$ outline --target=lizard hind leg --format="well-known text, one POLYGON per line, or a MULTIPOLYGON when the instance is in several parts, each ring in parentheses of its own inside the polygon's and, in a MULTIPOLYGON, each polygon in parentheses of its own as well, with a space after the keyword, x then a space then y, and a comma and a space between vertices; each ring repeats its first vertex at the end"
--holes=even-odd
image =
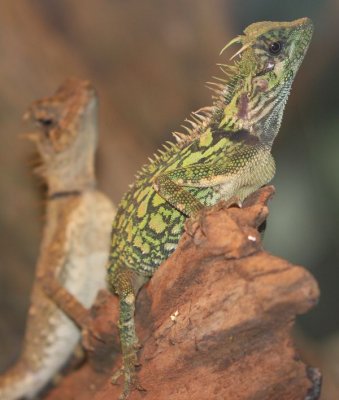
POLYGON ((136 369, 139 364, 138 361, 137 351, 141 348, 138 338, 136 334, 134 317, 135 311, 135 304, 136 296, 140 286, 136 287, 133 277, 134 272, 124 267, 118 267, 114 275, 113 289, 119 297, 120 314, 118 326, 119 330, 122 353, 122 368, 114 373, 112 379, 112 383, 116 384, 118 378, 123 374, 124 380, 124 388, 119 400, 125 400, 131 391, 136 389, 143 391, 145 390, 139 382, 136 369))

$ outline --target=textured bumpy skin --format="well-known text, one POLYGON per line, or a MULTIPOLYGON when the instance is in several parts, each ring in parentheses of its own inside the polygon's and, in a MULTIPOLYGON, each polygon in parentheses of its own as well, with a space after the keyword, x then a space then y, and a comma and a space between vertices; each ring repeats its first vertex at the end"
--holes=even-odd
POLYGON ((13 400, 21 398, 32 398, 43 388, 68 360, 80 338, 80 330, 55 304, 46 294, 43 288, 41 278, 50 276, 55 279, 85 307, 91 306, 99 289, 105 287, 105 264, 109 251, 110 220, 114 217, 114 210, 110 201, 101 193, 95 189, 94 158, 97 140, 97 101, 94 89, 88 82, 72 79, 68 79, 53 96, 33 103, 25 116, 39 125, 37 131, 26 135, 36 143, 42 162, 37 172, 46 180, 48 188, 47 206, 43 236, 36 272, 36 281, 33 288, 26 330, 21 357, 12 369, 0 377, 0 400, 13 400))
POLYGON ((241 48, 234 56, 236 60, 233 66, 220 66, 227 76, 211 83, 216 93, 213 105, 193 113, 188 134, 174 133, 177 140, 175 144, 168 142, 155 156, 154 160, 142 168, 133 184, 122 200, 113 223, 112 244, 108 274, 111 290, 118 294, 120 301, 120 314, 119 325, 123 359, 124 388, 120 399, 126 399, 131 389, 140 388, 135 371, 137 360, 138 339, 135 332, 134 321, 135 297, 142 284, 148 280, 159 266, 175 249, 184 228, 186 217, 196 218, 198 212, 205 207, 213 206, 219 201, 240 202, 259 187, 269 182, 274 175, 275 165, 270 152, 272 144, 280 126, 284 108, 292 83, 306 52, 312 36, 313 26, 308 17, 291 22, 261 22, 250 25, 242 35, 232 40, 230 44, 242 44, 241 48))

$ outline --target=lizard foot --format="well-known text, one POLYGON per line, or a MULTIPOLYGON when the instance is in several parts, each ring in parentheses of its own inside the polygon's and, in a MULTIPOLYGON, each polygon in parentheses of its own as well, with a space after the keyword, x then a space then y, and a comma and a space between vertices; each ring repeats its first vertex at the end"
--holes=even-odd
POLYGON ((123 391, 119 397, 118 399, 121 400, 126 400, 131 392, 134 390, 143 391, 145 392, 146 390, 141 384, 137 375, 137 374, 135 370, 132 375, 130 370, 128 374, 124 370, 123 366, 122 368, 118 369, 113 375, 111 379, 112 384, 117 385, 118 385, 118 382, 117 382, 121 375, 125 376, 124 377, 124 386, 123 391))
POLYGON ((230 199, 226 200, 222 200, 220 201, 215 205, 207 209, 213 211, 218 211, 224 209, 230 208, 231 207, 235 207, 242 208, 242 202, 239 197, 235 196, 232 196, 230 199))
POLYGON ((89 352, 94 352, 97 347, 98 343, 97 342, 103 343, 107 343, 106 342, 102 336, 102 332, 101 332, 92 324, 90 323, 93 321, 89 321, 87 326, 85 326, 82 330, 82 344, 85 350, 89 352))
POLYGON ((122 375, 124 378, 124 386, 123 391, 118 400, 126 400, 130 392, 134 390, 143 391, 147 391, 141 384, 138 377, 136 368, 141 365, 138 361, 137 352, 141 347, 139 343, 135 343, 130 353, 125 355, 123 359, 123 367, 117 370, 113 375, 111 379, 112 384, 118 385, 118 380, 122 375))
POLYGON ((204 227, 204 222, 205 218, 208 214, 235 206, 241 208, 242 208, 242 202, 238 197, 234 196, 227 201, 223 200, 219 202, 215 205, 210 207, 206 207, 204 208, 196 214, 187 219, 185 223, 185 230, 189 235, 193 237, 199 228, 205 237, 206 235, 204 227))

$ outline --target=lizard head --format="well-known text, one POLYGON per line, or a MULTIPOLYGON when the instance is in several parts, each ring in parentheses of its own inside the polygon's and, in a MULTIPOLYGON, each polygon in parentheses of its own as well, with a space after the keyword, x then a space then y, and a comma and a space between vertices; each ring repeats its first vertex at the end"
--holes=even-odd
POLYGON ((33 102, 24 115, 24 119, 32 122, 35 126, 35 131, 23 135, 36 144, 42 163, 35 171, 50 180, 52 176, 61 181, 69 180, 71 185, 78 181, 91 180, 93 174, 94 155, 97 142, 97 98, 95 90, 89 82, 73 78, 69 78, 63 82, 54 95, 33 102), (72 171, 70 171, 69 165, 72 165, 72 171))
POLYGON ((233 44, 239 44, 243 46, 236 52, 232 58, 236 58, 233 68, 236 76, 233 92, 229 97, 230 106, 228 112, 239 123, 241 128, 253 130, 256 124, 265 121, 269 118, 273 118, 276 126, 279 128, 284 106, 287 100, 292 83, 307 51, 313 32, 313 25, 310 19, 302 18, 291 22, 263 22, 253 23, 244 30, 244 34, 233 39, 223 50, 233 44))
POLYGON ((313 24, 309 18, 303 18, 290 22, 263 22, 253 23, 244 30, 244 34, 236 38, 231 42, 243 44, 241 48, 232 58, 242 54, 242 59, 239 63, 239 67, 244 74, 249 74, 253 77, 264 77, 271 84, 287 81, 292 81, 301 64, 310 43, 313 32, 313 24))
POLYGON ((27 138, 37 143, 39 151, 44 155, 53 153, 57 154, 67 150, 83 134, 86 123, 86 119, 93 118, 87 114, 96 113, 96 96, 95 91, 91 84, 87 81, 83 81, 73 78, 69 78, 63 82, 54 95, 33 102, 24 115, 24 119, 33 122, 37 129, 34 133, 26 134, 27 138), (92 108, 92 112, 87 111, 92 108))

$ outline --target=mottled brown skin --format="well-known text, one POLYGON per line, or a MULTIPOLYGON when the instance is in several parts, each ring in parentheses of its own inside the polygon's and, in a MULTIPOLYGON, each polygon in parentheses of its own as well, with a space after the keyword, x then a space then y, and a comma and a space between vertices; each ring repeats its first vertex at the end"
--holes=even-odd
POLYGON ((99 289, 105 287, 105 261, 108 257, 110 222, 114 215, 114 209, 109 199, 95 189, 94 158, 97 140, 97 101, 95 91, 89 82, 68 78, 53 96, 34 102, 24 116, 38 125, 36 132, 25 135, 36 143, 41 159, 41 164, 37 171, 47 184, 47 202, 44 231, 36 271, 36 279, 33 287, 22 353, 17 363, 0 378, 0 400, 13 400, 21 398, 33 398, 53 377, 68 360, 80 338, 80 331, 76 325, 85 326, 87 316, 87 308, 91 306, 99 289), (57 304, 70 313, 75 323, 67 317, 57 304))

